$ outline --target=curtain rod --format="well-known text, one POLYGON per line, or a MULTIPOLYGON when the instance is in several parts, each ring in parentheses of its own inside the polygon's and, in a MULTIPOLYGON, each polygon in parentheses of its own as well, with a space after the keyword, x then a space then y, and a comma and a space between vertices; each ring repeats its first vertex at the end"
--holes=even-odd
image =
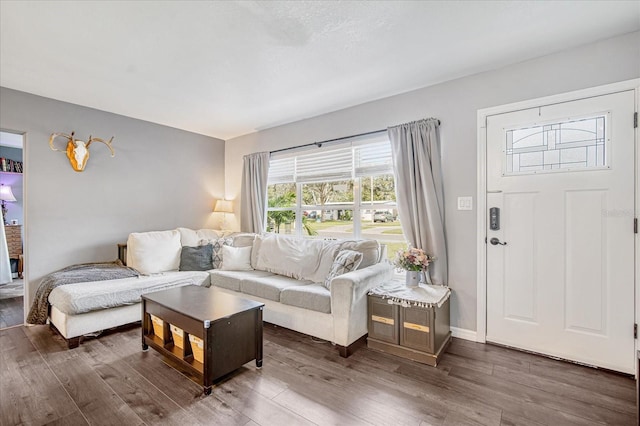
MULTIPOLYGON (((315 142, 296 146, 292 147, 286 148, 270 151, 270 154, 272 154, 292 150, 301 148, 305 147, 314 146, 321 147, 325 143, 335 142, 342 140, 379 133, 386 132, 388 129, 382 129, 378 130, 351 135, 342 137, 315 142)), ((438 120, 438 125, 440 125, 440 120, 438 120)))
POLYGON ((388 131, 386 129, 382 129, 380 130, 372 131, 363 133, 346 136, 332 139, 325 140, 317 142, 310 143, 297 146, 270 151, 271 154, 301 148, 305 147, 314 146, 321 147, 324 143, 328 143, 342 140, 356 137, 369 135, 388 131))

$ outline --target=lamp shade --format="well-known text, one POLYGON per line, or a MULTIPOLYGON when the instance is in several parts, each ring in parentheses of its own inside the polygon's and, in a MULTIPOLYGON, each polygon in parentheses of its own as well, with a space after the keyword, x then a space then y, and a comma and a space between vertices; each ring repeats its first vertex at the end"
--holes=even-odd
POLYGON ((214 212, 231 213, 233 213, 233 205, 232 201, 226 200, 217 200, 214 208, 214 212))
POLYGON ((1 185, 0 186, 0 200, 5 201, 13 202, 17 201, 14 195, 10 186, 6 186, 3 184, 1 185))

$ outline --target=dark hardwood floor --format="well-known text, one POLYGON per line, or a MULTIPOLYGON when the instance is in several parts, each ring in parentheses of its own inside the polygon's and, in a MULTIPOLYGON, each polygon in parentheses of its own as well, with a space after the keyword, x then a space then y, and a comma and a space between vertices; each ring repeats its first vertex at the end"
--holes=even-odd
POLYGON ((141 352, 139 326, 84 341, 78 349, 67 350, 64 341, 46 326, 16 327, 0 331, 0 425, 151 425, 162 424, 197 425, 394 425, 635 425, 635 381, 627 377, 498 347, 454 339, 440 365, 435 368, 362 348, 344 360, 330 344, 314 342, 310 337, 266 324, 264 332, 264 366, 259 370, 250 362, 214 388, 211 396, 203 396, 201 387, 165 363, 156 351, 141 352))
POLYGON ((24 316, 23 297, 14 297, 16 298, 0 299, 0 329, 23 324, 24 316))

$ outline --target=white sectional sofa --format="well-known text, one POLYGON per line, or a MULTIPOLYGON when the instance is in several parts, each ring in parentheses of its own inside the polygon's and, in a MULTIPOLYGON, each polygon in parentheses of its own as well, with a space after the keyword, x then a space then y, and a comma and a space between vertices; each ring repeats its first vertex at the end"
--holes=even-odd
POLYGON ((369 290, 391 279, 393 268, 385 259, 384 249, 374 240, 325 240, 294 238, 276 234, 254 235, 237 235, 232 245, 238 247, 251 247, 250 259, 245 270, 230 270, 225 265, 226 259, 223 255, 222 268, 211 271, 211 284, 215 290, 258 301, 265 304, 263 317, 265 321, 334 343, 343 357, 350 356, 354 343, 367 334, 367 294, 369 290), (356 269, 331 278, 332 269, 336 264, 336 258, 345 251, 361 253, 361 261, 356 269))
MULTIPOLYGON (((103 281, 82 282, 55 287, 48 296, 49 310, 49 324, 56 329, 67 341, 69 349, 79 345, 82 336, 98 334, 104 330, 139 321, 141 317, 140 294, 186 285, 210 286, 209 271, 179 271, 182 246, 182 234, 177 230, 156 232, 134 233, 129 236, 127 247, 127 257, 119 260, 142 273, 139 277, 127 278, 103 281)), ((217 238, 221 235, 212 230, 194 231, 198 238, 217 238)))
POLYGON ((180 228, 171 231, 134 233, 129 236, 125 258, 121 260, 141 273, 141 277, 65 285, 55 288, 49 296, 50 310, 50 322, 68 342, 70 347, 78 346, 81 336, 141 320, 141 310, 139 300, 140 294, 182 285, 212 286, 212 291, 227 293, 265 303, 263 317, 265 321, 334 343, 342 356, 349 356, 355 342, 367 334, 367 291, 391 279, 392 267, 386 260, 384 249, 374 240, 326 240, 295 238, 276 234, 261 235, 241 233, 226 235, 213 230, 195 230, 180 228), (197 263, 203 260, 203 252, 213 268, 197 263))

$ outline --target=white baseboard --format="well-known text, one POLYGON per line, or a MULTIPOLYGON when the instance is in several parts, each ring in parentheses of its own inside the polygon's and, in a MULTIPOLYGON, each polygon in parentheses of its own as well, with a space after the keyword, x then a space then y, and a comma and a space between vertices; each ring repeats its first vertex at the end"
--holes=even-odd
POLYGON ((477 335, 476 331, 454 327, 450 327, 451 332, 453 337, 460 338, 462 339, 476 342, 477 336, 477 335))

